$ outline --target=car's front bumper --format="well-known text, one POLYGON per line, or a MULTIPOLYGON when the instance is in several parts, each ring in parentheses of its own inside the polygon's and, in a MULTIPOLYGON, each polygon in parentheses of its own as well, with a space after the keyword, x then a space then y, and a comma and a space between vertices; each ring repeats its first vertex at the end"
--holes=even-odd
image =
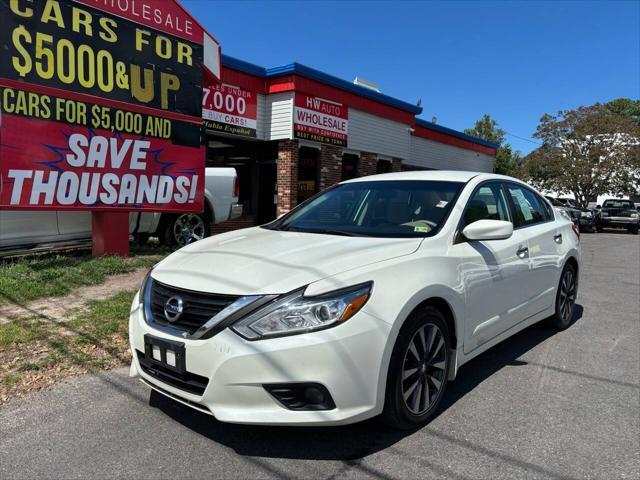
POLYGON ((243 205, 238 203, 232 203, 230 207, 229 220, 232 220, 238 218, 242 215, 243 211, 243 205))
POLYGON ((133 359, 131 367, 131 375, 140 377, 146 384, 162 393, 203 412, 213 414, 219 421, 249 424, 287 424, 291 425, 344 424, 359 421, 379 414, 382 410, 386 367, 385 352, 391 326, 361 311, 343 325, 312 333, 255 341, 247 341, 228 329, 207 340, 188 340, 173 336, 152 328, 145 321, 136 295, 130 316, 129 331, 133 359), (144 352, 144 334, 184 343, 187 372, 208 378, 208 383, 202 395, 195 395, 160 381, 144 372, 137 358, 136 351, 144 352), (327 388, 336 406, 333 410, 303 411, 287 409, 266 391, 262 385, 313 381, 327 388))

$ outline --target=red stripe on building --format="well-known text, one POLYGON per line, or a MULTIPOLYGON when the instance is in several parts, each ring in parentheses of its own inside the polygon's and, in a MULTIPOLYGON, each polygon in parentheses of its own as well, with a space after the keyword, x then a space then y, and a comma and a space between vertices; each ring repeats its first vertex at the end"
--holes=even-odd
POLYGON ((412 135, 422 138, 474 151, 492 156, 495 156, 496 152, 495 148, 488 147, 474 142, 439 132, 417 125, 415 125, 412 135))

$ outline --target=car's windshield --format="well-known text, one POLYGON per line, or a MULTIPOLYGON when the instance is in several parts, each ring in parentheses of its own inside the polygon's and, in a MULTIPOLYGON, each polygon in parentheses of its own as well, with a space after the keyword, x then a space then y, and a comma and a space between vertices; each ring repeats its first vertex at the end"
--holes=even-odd
POLYGON ((343 184, 327 191, 297 208, 281 219, 266 227, 282 230, 353 236, 399 237, 419 237, 435 234, 446 217, 464 184, 456 182, 432 181, 415 181, 366 181, 343 184))
POLYGON ((603 205, 603 208, 620 208, 631 209, 635 208, 631 201, 625 200, 606 200, 603 205))
POLYGON ((564 206, 564 204, 555 198, 551 197, 544 197, 554 206, 560 206, 560 207, 564 206))

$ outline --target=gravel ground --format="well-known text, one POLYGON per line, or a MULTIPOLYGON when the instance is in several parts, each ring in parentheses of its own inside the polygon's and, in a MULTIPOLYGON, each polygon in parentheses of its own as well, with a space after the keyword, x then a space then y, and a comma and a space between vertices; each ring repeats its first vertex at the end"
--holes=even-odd
POLYGON ((466 364, 450 388, 438 416, 428 426, 411 433, 392 432, 371 421, 347 427, 321 428, 282 428, 227 425, 152 394, 123 370, 73 379, 9 403, 0 409, 0 478, 229 478, 455 478, 600 478, 605 479, 640 478, 640 243, 637 235, 607 233, 583 236, 583 262, 575 325, 562 334, 535 325, 466 364))

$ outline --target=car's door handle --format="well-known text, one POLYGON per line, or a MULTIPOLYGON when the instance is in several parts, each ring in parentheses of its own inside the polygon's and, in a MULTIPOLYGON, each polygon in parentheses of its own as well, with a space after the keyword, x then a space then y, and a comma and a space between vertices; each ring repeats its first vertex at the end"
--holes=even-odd
POLYGON ((527 258, 528 258, 529 254, 529 250, 528 247, 520 247, 516 252, 518 257, 522 259, 527 258))
POLYGON ((562 238, 562 234, 557 234, 553 236, 555 243, 561 244, 563 240, 562 238))

